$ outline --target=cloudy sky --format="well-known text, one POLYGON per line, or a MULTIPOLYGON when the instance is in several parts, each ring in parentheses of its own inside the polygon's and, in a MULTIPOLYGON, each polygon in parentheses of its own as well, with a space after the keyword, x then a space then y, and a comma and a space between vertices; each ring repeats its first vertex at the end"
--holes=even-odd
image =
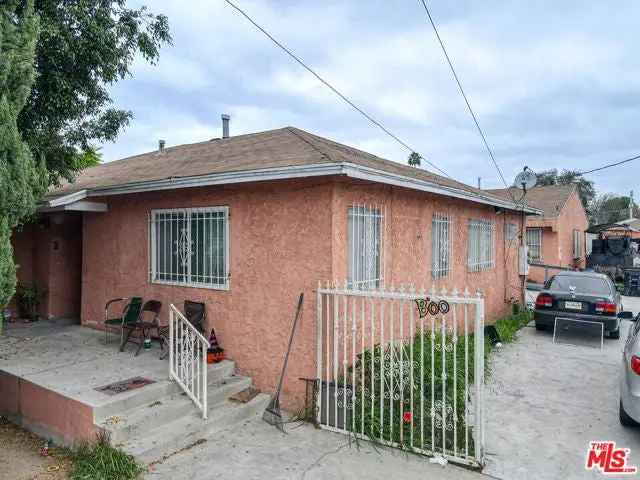
MULTIPOLYGON (((640 153, 640 57, 638 53, 640 1, 617 1, 614 9, 606 2, 538 1, 520 2, 431 0, 429 4, 442 37, 496 157, 509 183, 525 164, 536 171, 551 168, 589 169, 640 153)), ((222 0, 146 0, 151 11, 168 15, 175 45, 163 48, 159 64, 152 67, 139 60, 133 67, 133 76, 111 88, 115 104, 133 111, 136 118, 115 143, 101 146, 105 162, 155 149, 159 138, 165 138, 168 146, 221 136, 220 113, 231 114, 231 135, 267 130, 292 125, 403 163, 409 153, 358 114, 281 51, 222 0)), ((233 0, 322 75, 409 145, 457 179, 475 185, 480 175, 483 188, 502 186, 454 83, 419 0, 270 1, 262 0, 233 0)), ((626 194, 635 187, 639 198, 640 160, 589 176, 600 190, 626 194)))

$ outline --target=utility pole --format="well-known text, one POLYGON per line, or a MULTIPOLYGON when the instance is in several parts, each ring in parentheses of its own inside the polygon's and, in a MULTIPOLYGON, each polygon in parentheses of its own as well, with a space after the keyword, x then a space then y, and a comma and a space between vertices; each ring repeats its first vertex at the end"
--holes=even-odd
POLYGON ((632 219, 633 217, 633 190, 630 191, 629 202, 629 207, 628 205, 629 213, 629 219, 632 219))
POLYGON ((481 190, 481 177, 478 177, 477 180, 478 188, 477 186, 478 190, 481 190))

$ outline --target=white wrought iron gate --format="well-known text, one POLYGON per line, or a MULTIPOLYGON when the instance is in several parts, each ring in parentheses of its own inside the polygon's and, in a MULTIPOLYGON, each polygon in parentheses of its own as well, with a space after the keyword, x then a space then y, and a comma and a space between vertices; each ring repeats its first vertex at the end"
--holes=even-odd
POLYGON ((467 465, 481 465, 483 461, 484 301, 480 295, 456 292, 418 292, 412 289, 368 290, 351 289, 345 286, 320 286, 317 292, 317 368, 316 411, 318 423, 324 428, 429 455, 441 456, 467 465))
POLYGON ((207 350, 210 345, 206 338, 199 332, 193 326, 172 303, 170 307, 169 338, 169 366, 170 378, 174 380, 192 400, 201 411, 203 418, 207 419, 207 350))

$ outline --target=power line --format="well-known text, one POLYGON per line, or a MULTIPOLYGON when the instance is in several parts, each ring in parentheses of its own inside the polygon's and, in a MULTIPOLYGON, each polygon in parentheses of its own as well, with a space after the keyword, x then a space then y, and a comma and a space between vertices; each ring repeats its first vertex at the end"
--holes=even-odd
POLYGON ((630 162, 634 160, 640 159, 640 155, 638 155, 633 157, 620 161, 609 164, 590 170, 582 172, 580 172, 576 175, 583 175, 588 174, 599 171, 616 166, 630 162))
MULTIPOLYGON (((429 20, 449 66, 470 114, 480 135, 492 162, 506 188, 509 189, 509 185, 507 183, 499 166, 489 145, 485 135, 481 127, 466 95, 450 58, 433 19, 425 0, 420 0, 427 14, 429 20)), ((515 199, 509 190, 509 191, 515 203, 515 199)))
MULTIPOLYGON (((417 152, 410 146, 389 130, 358 106, 345 95, 338 90, 306 64, 288 48, 276 39, 266 30, 251 18, 246 12, 229 0, 224 1, 237 11, 266 36, 277 46, 281 49, 338 96, 367 119, 371 123, 379 128, 385 133, 410 152, 412 153, 417 152)), ((433 163, 420 155, 427 163, 449 178, 453 178, 450 175, 433 163)))

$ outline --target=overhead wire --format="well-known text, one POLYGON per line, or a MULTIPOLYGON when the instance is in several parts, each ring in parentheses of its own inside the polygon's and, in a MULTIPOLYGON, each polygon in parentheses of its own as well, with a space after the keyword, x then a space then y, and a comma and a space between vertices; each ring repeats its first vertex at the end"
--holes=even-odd
POLYGON ((242 9, 230 0, 224 1, 233 8, 250 22, 256 28, 264 34, 268 39, 300 65, 345 102, 364 117, 371 123, 377 127, 399 144, 411 153, 416 153, 429 165, 447 177, 452 178, 448 173, 431 161, 421 155, 417 151, 365 111, 328 81, 311 68, 305 62, 271 34, 265 28, 260 25, 242 9))

